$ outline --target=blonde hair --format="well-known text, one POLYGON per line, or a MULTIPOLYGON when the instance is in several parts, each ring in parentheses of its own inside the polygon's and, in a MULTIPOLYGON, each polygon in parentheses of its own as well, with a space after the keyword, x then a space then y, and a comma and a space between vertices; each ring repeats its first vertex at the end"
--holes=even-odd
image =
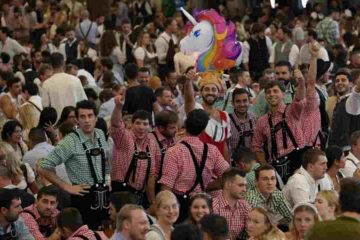
POLYGON ((23 173, 20 166, 21 166, 21 163, 18 158, 15 152, 14 151, 7 154, 6 163, 6 167, 9 171, 10 176, 12 183, 16 185, 20 182, 22 177, 23 177, 23 173))
POLYGON ((261 214, 265 217, 265 223, 269 226, 267 230, 260 236, 256 239, 263 240, 281 240, 285 239, 285 234, 274 225, 271 221, 270 217, 268 213, 264 208, 258 207, 259 208, 255 208, 251 211, 256 211, 261 214))
POLYGON ((171 191, 167 190, 162 190, 164 191, 159 192, 156 196, 154 204, 155 209, 158 210, 161 206, 161 204, 165 201, 170 199, 174 200, 179 204, 175 195, 171 191))
POLYGON ((320 221, 321 221, 321 219, 315 207, 308 203, 303 203, 295 206, 293 210, 293 214, 292 221, 290 225, 290 229, 289 233, 293 238, 298 239, 299 237, 299 233, 295 226, 295 215, 300 212, 307 212, 313 215, 315 224, 320 221))
POLYGON ((140 210, 145 212, 142 206, 137 205, 133 204, 127 204, 122 207, 117 215, 117 223, 116 227, 118 231, 122 231, 123 226, 123 222, 126 220, 130 220, 131 222, 131 212, 136 210, 140 210))
POLYGON ((329 206, 331 206, 335 207, 335 209, 334 211, 335 215, 338 215, 340 212, 339 198, 337 192, 329 190, 323 190, 318 193, 319 196, 323 198, 327 201, 329 206))

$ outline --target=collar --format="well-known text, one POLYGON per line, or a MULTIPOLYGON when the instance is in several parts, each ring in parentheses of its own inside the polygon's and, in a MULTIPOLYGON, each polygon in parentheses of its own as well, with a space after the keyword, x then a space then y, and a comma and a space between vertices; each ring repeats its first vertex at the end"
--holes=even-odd
POLYGON ((337 98, 338 101, 336 102, 339 102, 346 98, 350 96, 351 93, 348 93, 342 96, 338 97, 337 98))
POLYGON ((307 181, 309 181, 311 183, 316 184, 316 182, 314 178, 309 174, 305 168, 302 167, 304 166, 301 166, 298 171, 298 173, 306 177, 307 181))
POLYGON ((270 196, 267 198, 265 198, 259 190, 258 187, 255 187, 254 190, 255 193, 258 198, 260 198, 263 202, 267 202, 269 198, 270 200, 272 195, 271 193, 270 196))
POLYGON ((223 191, 219 197, 219 204, 220 208, 228 208, 232 210, 238 209, 240 204, 240 201, 242 200, 237 200, 235 205, 235 209, 231 209, 231 207, 228 201, 225 199, 223 191))
POLYGON ((199 138, 198 136, 193 136, 187 135, 189 136, 185 136, 182 140, 188 142, 194 143, 195 142, 202 142, 199 138))
MULTIPOLYGON (((79 127, 76 131, 79 135, 80 137, 81 143, 85 143, 89 141, 92 142, 93 142, 92 139, 91 139, 86 135, 85 134, 79 127)), ((99 138, 98 134, 96 133, 96 129, 94 129, 94 142, 98 140, 99 138)))
POLYGON ((77 38, 75 37, 72 42, 69 42, 67 38, 66 43, 70 44, 68 45, 73 45, 77 40, 77 38))
POLYGON ((254 171, 262 165, 259 163, 255 163, 251 168, 250 172, 251 171, 254 171))

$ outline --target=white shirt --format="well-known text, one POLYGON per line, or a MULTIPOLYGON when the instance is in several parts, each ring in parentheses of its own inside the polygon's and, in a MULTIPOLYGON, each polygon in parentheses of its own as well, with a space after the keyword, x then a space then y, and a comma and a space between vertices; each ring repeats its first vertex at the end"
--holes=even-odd
POLYGON ((349 97, 346 101, 346 112, 351 115, 359 115, 360 113, 360 93, 358 93, 355 91, 355 87, 354 87, 349 97))
POLYGON ((354 172, 355 172, 358 167, 358 165, 360 162, 360 160, 350 151, 348 155, 345 159, 345 167, 339 171, 346 177, 353 177, 354 172))
POLYGON ((27 53, 26 49, 15 40, 9 37, 6 38, 4 45, 2 41, 0 41, 0 52, 4 52, 8 54, 9 54, 12 62, 12 60, 14 55, 22 53, 27 53))
POLYGON ((77 102, 87 99, 87 97, 80 81, 77 77, 64 73, 56 73, 45 81, 42 86, 42 90, 41 95, 44 108, 50 106, 56 109, 57 113, 59 118, 64 107, 69 106, 75 106, 77 102))
POLYGON ((77 75, 77 77, 81 76, 85 76, 87 79, 89 85, 92 86, 97 86, 96 83, 95 79, 94 78, 89 72, 84 69, 79 69, 77 75))
MULTIPOLYGON (((304 64, 310 64, 311 56, 309 49, 309 43, 305 44, 301 47, 299 55, 299 65, 304 64)), ((319 57, 317 58, 321 59, 326 62, 330 60, 329 59, 328 53, 324 47, 321 47, 319 50, 319 57)))
POLYGON ((178 42, 177 36, 173 34, 170 36, 165 32, 161 33, 155 42, 156 51, 158 58, 159 65, 160 64, 166 64, 166 57, 169 46, 170 37, 171 38, 172 38, 174 42, 174 44, 177 44, 178 42))
MULTIPOLYGON (((295 44, 294 43, 290 50, 289 57, 289 61, 292 66, 296 66, 295 65, 297 62, 299 54, 299 49, 297 45, 295 44)), ((274 62, 275 64, 275 48, 277 43, 278 42, 274 43, 271 49, 271 51, 269 59, 269 63, 273 64, 274 62)), ((286 45, 286 44, 284 44, 281 50, 283 52, 286 45)))

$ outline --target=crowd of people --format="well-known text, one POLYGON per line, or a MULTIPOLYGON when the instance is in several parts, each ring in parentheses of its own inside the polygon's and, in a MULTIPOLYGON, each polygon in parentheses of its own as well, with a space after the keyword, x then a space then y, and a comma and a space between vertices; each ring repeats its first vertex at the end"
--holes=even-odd
POLYGON ((248 239, 253 240, 360 239, 360 98, 360 1, 310 0, 304 9, 299 1, 277 1, 276 9, 271 8, 270 1, 254 0, 183 1, 121 0, 84 1, 70 0, 5 0, 0 2, 0 240, 82 239, 145 240, 225 240, 248 239), (180 41, 192 30, 181 10, 182 6, 195 15, 204 9, 214 8, 226 21, 234 21, 241 54, 235 67, 223 71, 196 72, 199 52, 189 53, 180 51, 180 41))

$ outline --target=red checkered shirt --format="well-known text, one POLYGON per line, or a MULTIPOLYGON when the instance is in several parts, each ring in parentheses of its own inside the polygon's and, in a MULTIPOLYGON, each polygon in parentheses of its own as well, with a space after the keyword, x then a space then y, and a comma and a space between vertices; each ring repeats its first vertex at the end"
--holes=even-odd
MULTIPOLYGON (((255 116, 252 113, 248 112, 246 121, 245 122, 241 122, 235 113, 232 114, 232 118, 235 120, 235 124, 229 116, 229 118, 231 130, 231 136, 229 140, 229 146, 231 154, 238 146, 240 137, 240 136, 244 131, 248 131, 251 130, 251 124, 253 132, 255 130, 256 120, 255 116), (240 128, 240 131, 238 131, 238 128, 240 128)), ((252 140, 252 136, 246 136, 248 137, 243 137, 244 141, 244 146, 250 148, 251 148, 252 140)))
MULTIPOLYGON (((256 127, 253 138, 253 142, 252 146, 254 152, 263 152, 263 145, 267 143, 270 160, 274 160, 271 151, 272 147, 271 140, 271 133, 268 118, 270 114, 272 117, 272 122, 274 127, 280 122, 282 121, 282 116, 286 107, 286 122, 290 129, 299 148, 304 148, 304 137, 302 125, 301 121, 305 121, 303 118, 303 113, 307 103, 306 98, 300 101, 296 101, 295 98, 292 103, 289 104, 287 108, 285 104, 281 105, 276 113, 271 113, 269 112, 258 119, 256 123, 256 127)), ((287 134, 286 133, 287 141, 287 149, 284 148, 283 144, 282 129, 276 132, 276 138, 278 157, 282 157, 285 156, 294 150, 295 150, 295 147, 287 134)))
MULTIPOLYGON (((30 212, 32 212, 35 217, 35 220, 34 217, 29 213, 23 212, 19 215, 24 219, 24 222, 28 228, 30 233, 33 235, 36 240, 46 240, 47 238, 43 236, 43 235, 40 231, 39 225, 38 222, 41 217, 37 209, 35 204, 33 204, 24 209, 30 212)), ((50 221, 55 231, 56 225, 56 220, 58 213, 60 212, 56 209, 55 208, 50 218, 50 221)))
MULTIPOLYGON (((176 194, 184 194, 191 189, 194 184, 196 177, 195 167, 189 151, 183 144, 177 143, 176 145, 168 149, 165 155, 162 178, 160 179, 160 183, 172 189, 176 194)), ((208 154, 204 169, 202 173, 203 182, 205 187, 212 181, 214 176, 220 177, 229 166, 219 151, 215 146, 208 144, 208 154)), ((203 152, 204 144, 198 137, 190 136, 186 136, 181 140, 188 143, 191 147, 195 155, 199 165, 201 161, 203 152)), ((201 192, 200 183, 194 190, 193 193, 197 192, 201 192)))
POLYGON ((213 213, 218 214, 226 219, 229 227, 230 239, 235 240, 240 233, 245 229, 249 214, 251 210, 251 206, 243 199, 239 199, 235 204, 235 208, 231 208, 227 200, 225 199, 223 193, 213 200, 213 213))
POLYGON ((149 133, 149 137, 153 142, 157 143, 157 154, 160 155, 160 158, 156 158, 155 166, 156 178, 157 180, 160 170, 161 152, 160 146, 159 145, 154 135, 154 133, 157 135, 158 139, 162 145, 166 150, 175 144, 175 138, 169 139, 162 135, 158 129, 159 128, 155 128, 154 132, 150 134, 149 133))
POLYGON ((320 146, 320 139, 318 135, 321 130, 321 116, 319 106, 319 99, 318 94, 316 91, 314 96, 307 96, 307 102, 306 107, 304 110, 301 123, 302 123, 303 134, 305 143, 305 146, 320 146))
MULTIPOLYGON (((119 128, 111 127, 111 135, 114 141, 114 145, 112 162, 111 179, 113 181, 123 182, 124 180, 135 151, 135 144, 136 138, 132 131, 125 128, 125 125, 122 121, 119 128)), ((148 145, 151 158, 151 163, 150 176, 155 176, 155 163, 160 161, 161 156, 158 150, 158 144, 149 137, 150 133, 149 133, 142 142, 140 146, 139 145, 137 150, 145 152, 148 145)), ((137 190, 142 190, 143 185, 145 180, 147 167, 147 161, 142 160, 137 162, 137 166, 136 170, 135 181, 132 181, 132 175, 129 180, 129 185, 137 190)))
MULTIPOLYGON (((97 239, 93 231, 89 229, 87 225, 83 225, 74 232, 67 240, 82 240, 84 239, 80 236, 85 237, 89 240, 97 240, 97 239)), ((97 231, 97 233, 101 240, 106 240, 109 239, 105 236, 103 232, 97 231)))

